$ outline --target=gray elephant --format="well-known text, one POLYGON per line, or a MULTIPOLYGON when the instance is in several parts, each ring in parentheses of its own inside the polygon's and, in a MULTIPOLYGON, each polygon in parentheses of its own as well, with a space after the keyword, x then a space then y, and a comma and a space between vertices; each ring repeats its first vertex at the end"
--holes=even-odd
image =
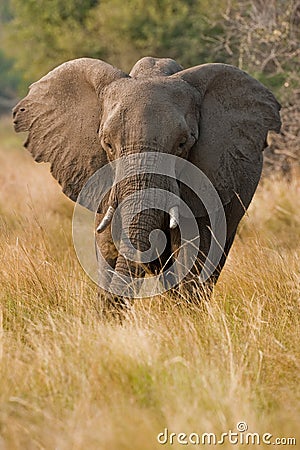
MULTIPOLYGON (((195 287, 208 255, 212 239, 211 220, 201 199, 180 178, 176 164, 170 160, 168 176, 155 170, 149 174, 149 165, 140 171, 143 159, 129 159, 132 164, 118 165, 120 157, 148 155, 153 167, 159 169, 164 154, 176 156, 181 161, 186 161, 202 171, 214 186, 223 207, 226 221, 226 234, 221 257, 204 284, 211 287, 218 278, 234 239, 238 225, 252 199, 261 175, 263 155, 269 129, 279 133, 281 124, 279 114, 280 106, 270 91, 246 73, 233 66, 222 64, 204 64, 184 70, 174 60, 146 57, 136 63, 129 75, 100 60, 83 58, 67 62, 54 69, 30 87, 30 92, 13 110, 15 131, 29 131, 25 145, 37 162, 50 162, 52 175, 57 179, 66 195, 75 202, 83 187, 93 174, 110 162, 116 162, 111 174, 113 186, 102 200, 97 211, 97 249, 103 258, 99 260, 99 272, 105 280, 104 290, 110 291, 107 304, 121 305, 135 295, 129 290, 127 281, 120 292, 120 280, 131 278, 142 280, 145 274, 158 274, 176 260, 180 247, 180 226, 192 220, 181 214, 178 202, 158 197, 157 204, 164 203, 163 207, 147 206, 144 192, 152 189, 167 193, 187 205, 197 223, 198 239, 197 254, 192 266, 180 283, 191 290, 195 287), (133 248, 141 254, 149 250, 149 235, 155 230, 163 230, 166 243, 162 252, 147 263, 127 257, 128 243, 121 235, 121 229, 128 229, 127 235, 133 248), (118 207, 119 235, 117 230, 113 239, 110 223, 118 207), (113 184, 113 179, 121 169, 126 176, 113 184), (118 298, 112 293, 119 282, 118 298), (103 269, 103 261, 111 267, 109 271, 103 269)), ((161 238, 159 233, 153 245, 154 254, 161 238)), ((184 164, 179 171, 184 172, 184 164)))

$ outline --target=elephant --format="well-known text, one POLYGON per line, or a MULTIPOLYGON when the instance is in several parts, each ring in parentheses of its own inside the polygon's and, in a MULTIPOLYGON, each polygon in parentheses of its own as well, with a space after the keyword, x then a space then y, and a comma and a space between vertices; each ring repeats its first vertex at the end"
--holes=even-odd
MULTIPOLYGON (((30 86, 29 94, 13 108, 13 119, 16 132, 29 132, 25 146, 37 162, 50 162, 52 174, 60 184, 65 195, 76 202, 83 187, 99 169, 109 164, 115 164, 107 177, 111 177, 111 186, 97 208, 95 237, 97 254, 103 255, 99 260, 99 274, 104 274, 105 283, 101 285, 101 298, 105 299, 105 308, 122 308, 135 295, 126 284, 114 295, 114 286, 121 279, 131 277, 142 282, 146 276, 158 274, 176 260, 180 247, 181 225, 188 226, 192 219, 182 213, 178 203, 183 202, 188 208, 197 226, 198 247, 192 266, 183 279, 171 286, 175 292, 183 286, 191 294, 196 289, 212 289, 218 279, 232 245, 239 224, 253 197, 261 175, 264 149, 267 145, 267 135, 270 130, 280 132, 280 105, 271 92, 257 80, 237 67, 221 63, 208 63, 185 69, 173 59, 146 57, 138 61, 128 74, 101 60, 89 58, 80 58, 63 63, 30 86), (220 259, 204 282, 199 282, 199 275, 208 256, 212 238, 211 220, 203 202, 179 175, 176 160, 181 161, 180 170, 187 181, 184 162, 200 170, 213 186, 217 194, 224 213, 226 230, 220 259), (159 245, 163 231, 165 243, 164 249, 146 263, 128 256, 128 242, 121 237, 122 229, 126 229, 132 248, 141 255, 149 250, 151 232, 161 230, 153 244, 154 252, 159 245), (166 194, 159 197, 149 206, 143 193, 151 190, 166 194), (165 154, 168 161, 168 176, 159 171, 165 154), (115 221, 116 233, 112 234, 112 223, 117 207, 119 219, 115 221), (114 183, 114 179, 121 170, 126 176, 114 183), (143 156, 147 162, 143 169, 143 156), (150 165, 155 170, 149 173, 150 165)), ((194 182, 202 185, 202 178, 195 177, 194 182)))

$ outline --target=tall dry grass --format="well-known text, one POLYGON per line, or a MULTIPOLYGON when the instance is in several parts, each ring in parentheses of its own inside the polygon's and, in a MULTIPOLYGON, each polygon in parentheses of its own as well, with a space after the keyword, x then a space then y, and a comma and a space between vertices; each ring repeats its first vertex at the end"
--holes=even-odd
MULTIPOLYGON (((0 449, 68 449, 151 450, 163 447, 157 441, 157 434, 167 428, 171 433, 212 432, 218 434, 236 429, 237 422, 246 421, 251 432, 271 433, 274 437, 297 437, 299 446, 300 393, 299 298, 300 181, 296 179, 289 185, 283 180, 267 181, 260 187, 240 230, 212 299, 198 308, 189 308, 164 296, 152 300, 136 301, 132 314, 122 325, 100 322, 95 310, 96 288, 85 275, 76 259, 71 240, 71 222, 72 204, 65 198, 45 167, 35 164, 21 147, 21 140, 9 129, 8 119, 0 122, 1 235, 0 240, 1 331, 0 338, 0 449)), ((221 448, 234 448, 227 441, 221 448)), ((183 448, 176 442, 168 448, 183 448)), ((265 448, 255 445, 246 448, 265 448)))

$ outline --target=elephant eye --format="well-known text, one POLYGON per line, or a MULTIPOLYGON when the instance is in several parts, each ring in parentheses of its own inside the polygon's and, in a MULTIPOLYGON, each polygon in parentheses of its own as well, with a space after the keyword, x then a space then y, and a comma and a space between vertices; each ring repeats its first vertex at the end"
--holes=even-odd
POLYGON ((181 149, 184 148, 184 147, 187 142, 187 138, 183 138, 179 144, 179 148, 181 149))
POLYGON ((103 146, 105 150, 112 154, 113 152, 113 148, 112 144, 108 141, 104 140, 106 141, 103 141, 103 146))

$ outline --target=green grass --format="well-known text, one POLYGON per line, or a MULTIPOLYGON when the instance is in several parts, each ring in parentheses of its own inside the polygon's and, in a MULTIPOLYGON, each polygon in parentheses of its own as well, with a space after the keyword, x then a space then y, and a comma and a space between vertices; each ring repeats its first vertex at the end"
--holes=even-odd
MULTIPOLYGON (((239 421, 246 421, 250 432, 272 433, 274 437, 299 437, 300 397, 300 334, 299 295, 300 181, 296 179, 289 184, 283 180, 266 181, 259 189, 248 213, 240 227, 238 235, 212 299, 200 307, 188 308, 183 302, 175 303, 166 295, 150 300, 136 301, 132 312, 123 325, 102 322, 95 311, 96 288, 86 276, 77 261, 71 239, 72 203, 65 198, 49 173, 49 167, 34 163, 21 146, 22 141, 9 130, 7 120, 0 122, 0 178, 1 182, 0 293, 1 311, 0 346, 0 449, 67 449, 154 450, 162 447, 156 440, 156 435, 167 427, 171 433, 212 432, 219 434, 234 429, 239 421)), ((177 449, 187 447, 175 443, 164 447, 177 449)), ((245 448, 225 443, 222 448, 245 448)))

